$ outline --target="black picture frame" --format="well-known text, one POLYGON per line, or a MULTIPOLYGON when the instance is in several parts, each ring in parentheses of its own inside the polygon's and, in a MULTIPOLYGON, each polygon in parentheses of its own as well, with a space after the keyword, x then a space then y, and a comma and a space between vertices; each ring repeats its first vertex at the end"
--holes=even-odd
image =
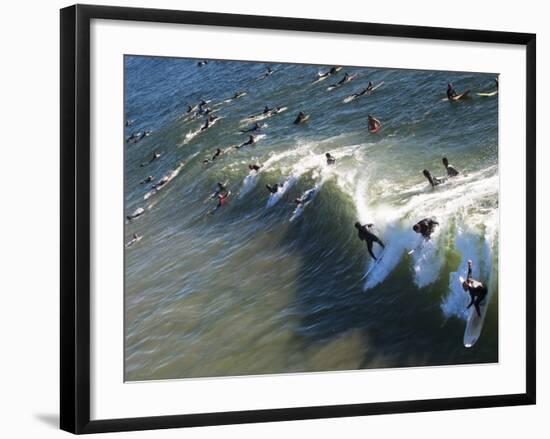
POLYGON ((536 404, 536 168, 536 38, 535 34, 320 20, 120 7, 77 5, 60 10, 61 154, 61 212, 60 365, 60 428, 75 434, 276 421, 299 420, 329 417, 341 417, 536 404), (501 395, 341 405, 143 417, 138 418, 90 420, 90 137, 90 23, 91 19, 119 20, 313 32, 493 43, 521 45, 526 47, 526 153, 527 165, 526 222, 526 358, 525 393, 501 395))

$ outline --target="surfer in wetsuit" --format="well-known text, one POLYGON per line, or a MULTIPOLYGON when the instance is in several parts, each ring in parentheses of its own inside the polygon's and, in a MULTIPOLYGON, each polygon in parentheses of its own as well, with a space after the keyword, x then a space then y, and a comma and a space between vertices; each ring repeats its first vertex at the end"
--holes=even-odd
POLYGON ((473 279, 472 274, 472 262, 470 259, 468 262, 468 273, 467 278, 462 285, 465 292, 469 292, 471 298, 470 302, 467 306, 468 310, 473 304, 479 317, 481 317, 480 306, 481 303, 485 298, 488 293, 487 287, 484 286, 480 281, 473 279))
POLYGON ((206 159, 202 162, 205 164, 206 164, 213 161, 223 153, 223 151, 219 148, 217 148, 215 154, 213 155, 211 159, 206 159))
POLYGON ((209 128, 213 122, 217 119, 217 117, 213 115, 210 115, 207 119, 205 124, 201 127, 201 131, 203 131, 209 128))
POLYGON ((459 171, 456 170, 453 166, 449 164, 448 159, 445 157, 443 157, 442 162, 446 169, 448 177, 454 177, 458 175, 459 175, 459 171))
POLYGON ((254 164, 249 164, 248 167, 251 171, 255 171, 258 172, 260 170, 261 166, 262 165, 254 164))
POLYGON ((369 93, 373 90, 374 87, 371 81, 370 80, 366 89, 366 92, 369 93))
POLYGON ((434 230, 435 226, 440 224, 432 218, 426 218, 413 225, 413 229, 416 233, 420 233, 424 238, 429 239, 434 230))
POLYGON ((268 189, 271 194, 273 194, 277 193, 280 188, 283 185, 281 184, 276 183, 273 185, 266 184, 266 188, 268 189))
POLYGON ((295 199, 296 207, 300 207, 312 199, 314 193, 314 189, 313 189, 306 191, 302 197, 298 197, 295 199))
POLYGON ((242 130, 239 132, 244 133, 245 133, 257 131, 262 130, 260 129, 264 126, 263 125, 257 122, 252 126, 252 127, 246 130, 242 130))
POLYGON ((266 105, 264 108, 263 113, 264 115, 267 114, 273 110, 273 109, 270 108, 266 105))
POLYGON ((381 124, 381 122, 377 119, 372 116, 373 115, 368 115, 368 121, 367 119, 368 125, 368 129, 369 131, 374 133, 380 130, 381 124))
POLYGON ((327 152, 325 155, 327 162, 328 165, 331 165, 335 163, 336 159, 336 158, 331 155, 331 154, 327 152))
POLYGON ((356 222, 354 225, 358 230, 358 235, 359 239, 366 242, 368 251, 374 260, 378 260, 372 252, 373 242, 377 242, 382 248, 386 248, 383 243, 371 230, 374 225, 372 224, 361 225, 360 222, 356 222))
POLYGON ((249 135, 249 139, 240 145, 235 146, 235 148, 239 149, 240 148, 250 145, 254 144, 256 141, 256 137, 253 135, 249 135))
POLYGON ((446 178, 444 177, 439 178, 437 177, 432 176, 432 175, 428 170, 424 169, 423 171, 423 175, 427 178, 429 182, 432 187, 438 186, 446 181, 446 178))
POLYGON ((449 100, 455 100, 458 95, 453 86, 452 83, 448 83, 447 92, 447 96, 449 100))
POLYGON ((294 122, 294 124, 300 124, 306 121, 307 119, 307 117, 305 113, 301 111, 300 111, 296 118, 294 122))

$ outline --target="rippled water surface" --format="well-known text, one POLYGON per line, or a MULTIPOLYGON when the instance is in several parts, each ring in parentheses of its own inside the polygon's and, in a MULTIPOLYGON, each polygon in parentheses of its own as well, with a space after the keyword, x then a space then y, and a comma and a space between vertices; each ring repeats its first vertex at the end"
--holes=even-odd
POLYGON ((125 371, 127 380, 139 380, 496 362, 498 358, 498 96, 480 97, 475 93, 494 91, 494 74, 420 71, 350 67, 323 81, 312 82, 331 66, 315 66, 214 61, 198 68, 197 60, 147 57, 125 57, 125 118, 135 121, 125 128, 126 135, 152 129, 152 134, 135 143, 125 141, 125 216, 143 207, 144 214, 125 224, 126 242, 136 233, 142 238, 125 249, 125 371), (474 261, 474 274, 489 287, 486 317, 480 339, 471 349, 463 346, 469 296, 462 291, 457 277, 464 274, 468 258, 474 261), (375 267, 353 224, 357 220, 376 224, 377 233, 387 246, 382 259, 375 267), (234 149, 249 137, 240 132, 254 123, 246 117, 262 112, 265 105, 287 107, 286 111, 262 120, 264 137, 252 146, 234 149), (191 118, 185 111, 205 98, 220 119, 210 128, 200 133, 205 117, 191 118), (421 173, 425 167, 438 176, 444 175, 443 155, 462 173, 433 190, 421 173), (411 230, 414 223, 431 215, 441 224, 427 243, 411 230), (227 182, 231 194, 225 206, 208 215, 217 202, 209 199, 218 181, 227 182), (451 81, 458 91, 471 90, 471 98, 452 103, 445 99, 446 85, 451 81), (345 103, 347 97, 365 88, 369 81, 382 85, 372 93, 345 103), (296 212, 293 199, 314 188, 308 205, 296 212), (366 120, 370 113, 383 123, 380 133, 369 134, 366 120), (345 72, 358 75, 354 80, 328 92, 326 88, 342 79, 345 72), (271 198, 265 184, 284 183, 284 190, 271 198), (292 124, 299 110, 310 115, 308 122, 299 125, 292 124), (170 179, 158 192, 151 187, 165 175, 170 179), (327 166, 324 155, 328 151, 336 158, 336 165, 327 166), (264 165, 256 175, 248 169, 250 162, 264 165), (207 164, 218 147, 226 152, 207 164), (139 184, 150 174, 156 177, 152 183, 139 184), (260 80, 269 66, 275 73, 260 80), (231 101, 237 90, 248 94, 231 101), (162 155, 149 164, 155 151, 162 155))

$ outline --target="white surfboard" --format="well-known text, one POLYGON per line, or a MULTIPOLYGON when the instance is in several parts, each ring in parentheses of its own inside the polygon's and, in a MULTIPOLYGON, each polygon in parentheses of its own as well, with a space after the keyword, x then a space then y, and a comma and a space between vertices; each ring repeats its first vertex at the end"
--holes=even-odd
MULTIPOLYGON (((466 326, 463 339, 463 343, 466 348, 472 347, 478 340, 481 334, 487 310, 487 295, 480 305, 481 316, 478 315, 475 309, 474 305, 471 306, 467 320, 466 326)), ((459 279, 461 286, 465 279, 460 276, 459 279)))

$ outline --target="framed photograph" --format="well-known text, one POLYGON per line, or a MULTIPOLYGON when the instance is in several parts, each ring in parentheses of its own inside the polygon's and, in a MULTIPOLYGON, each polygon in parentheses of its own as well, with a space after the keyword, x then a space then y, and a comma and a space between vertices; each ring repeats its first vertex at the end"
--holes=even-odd
POLYGON ((535 404, 535 62, 536 40, 533 34, 210 13, 75 5, 61 10, 61 428, 74 433, 87 433, 535 404))

